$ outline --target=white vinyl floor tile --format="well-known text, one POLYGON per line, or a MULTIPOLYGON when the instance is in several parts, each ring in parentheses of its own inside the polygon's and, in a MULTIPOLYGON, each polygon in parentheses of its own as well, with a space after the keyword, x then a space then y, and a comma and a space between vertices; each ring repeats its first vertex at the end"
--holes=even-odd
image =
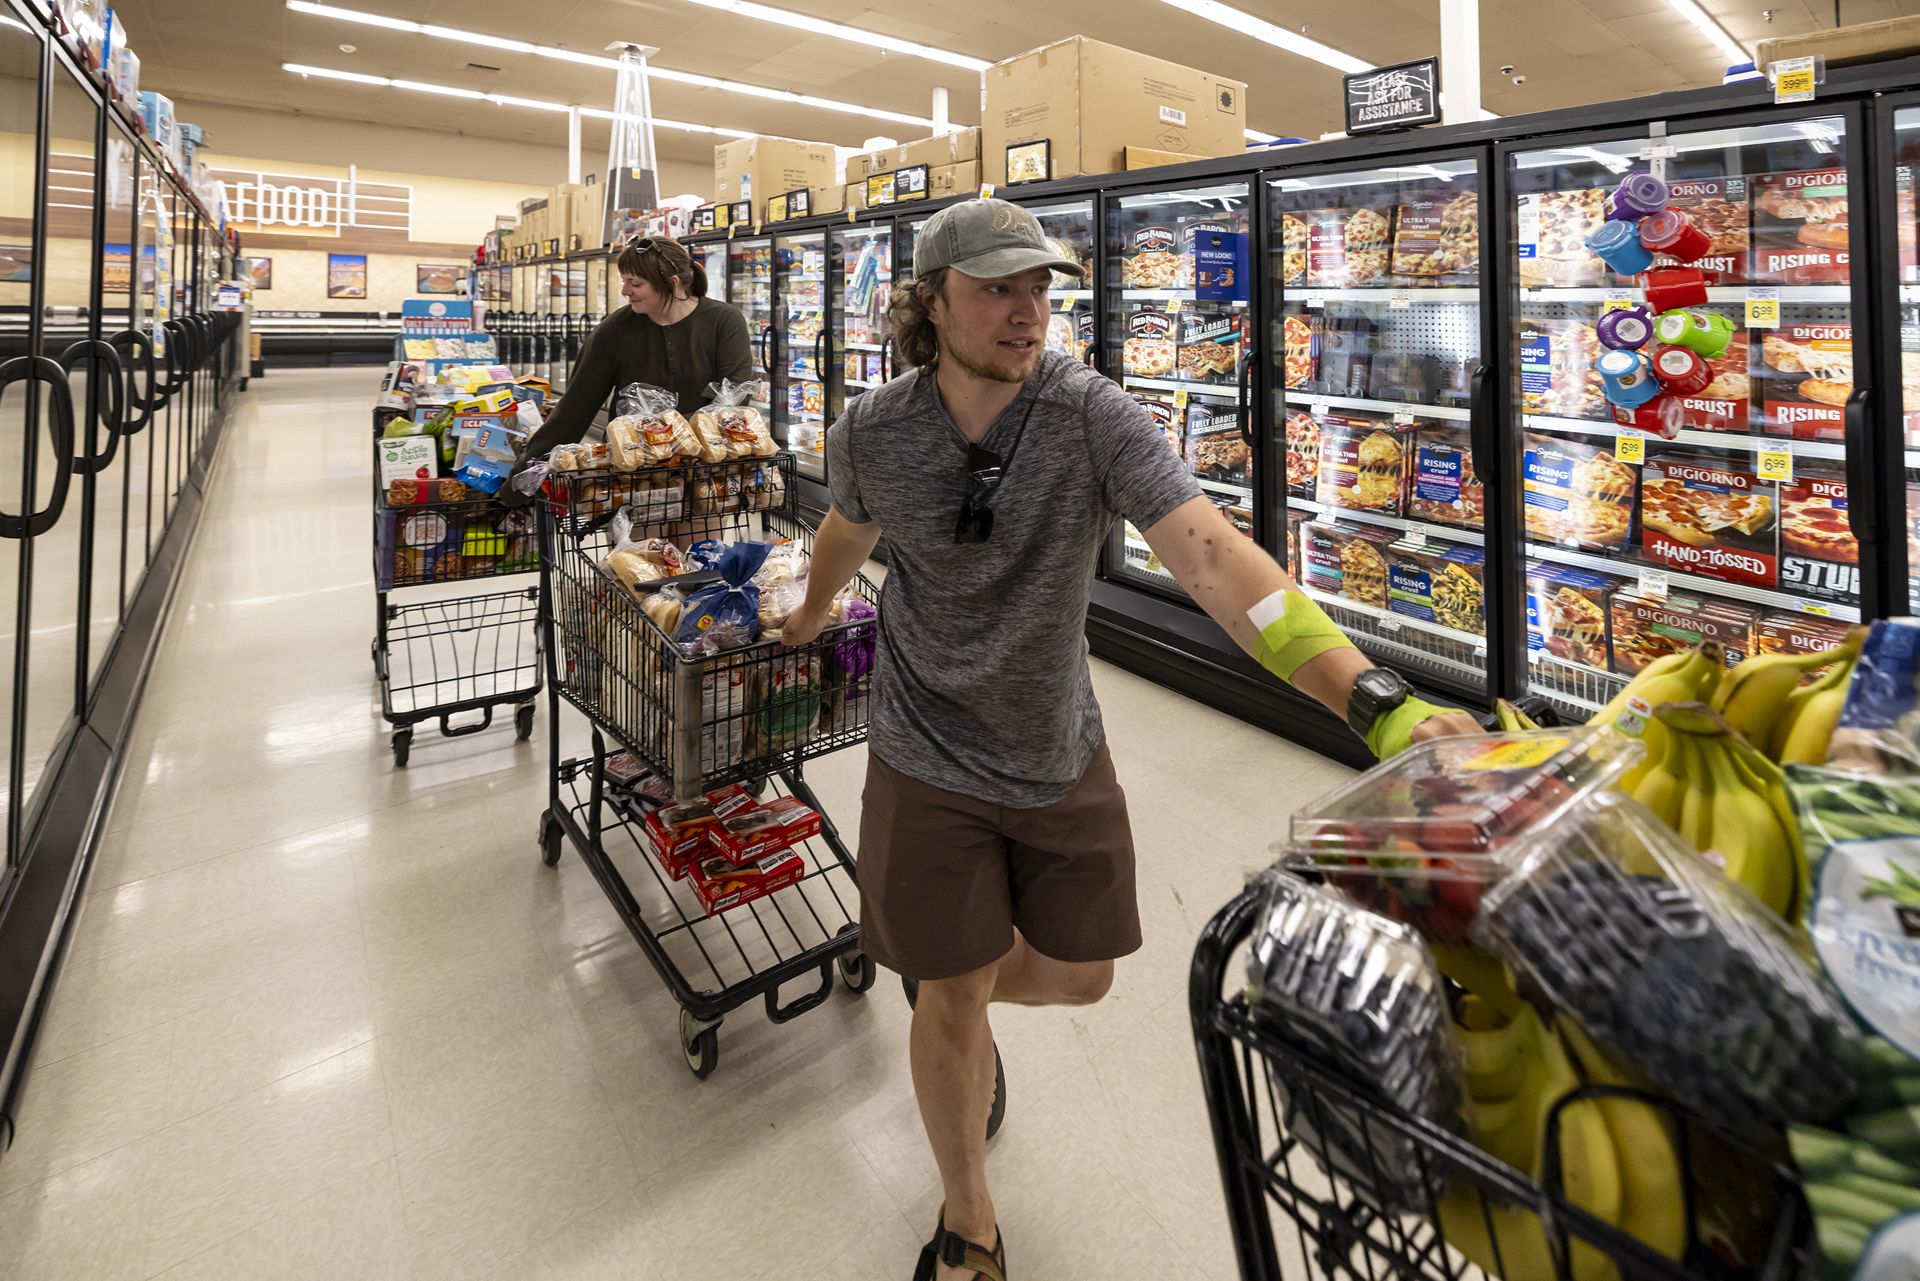
MULTIPOLYGON (((26 1092, 13 1148, 0 1159, 0 1280, 205 1281, 722 1281, 770 1275, 905 1281, 941 1200, 905 1064, 909 1014, 892 977, 776 1026, 754 1001, 725 1018, 718 1072, 701 1083, 684 1066, 674 999, 577 857, 543 868, 535 844, 547 793, 548 709, 543 699, 533 742, 517 743, 507 722, 455 740, 422 726, 407 770, 394 768, 368 651, 374 624, 366 435, 375 371, 275 371, 242 396, 153 675, 26 1092)), ((1099 664, 1094 675, 1136 829, 1145 946, 1122 963, 1109 1000, 1085 1010, 995 1010, 1013 1101, 990 1168, 1016 1278, 1232 1281, 1235 1274, 1188 1024, 1186 972, 1197 933, 1269 853, 1291 810, 1346 776, 1341 766, 1099 664)), ((854 844, 866 752, 855 748, 810 766, 808 778, 854 844)), ((583 723, 564 714, 563 751, 585 747, 583 723)), ((650 878, 634 877, 645 910, 664 911, 650 878)))

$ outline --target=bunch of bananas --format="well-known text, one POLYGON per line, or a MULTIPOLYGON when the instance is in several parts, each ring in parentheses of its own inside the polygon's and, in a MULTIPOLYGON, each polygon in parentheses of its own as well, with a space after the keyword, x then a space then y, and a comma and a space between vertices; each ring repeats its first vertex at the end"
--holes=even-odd
MULTIPOLYGON (((1568 1093, 1588 1084, 1624 1086, 1627 1079, 1569 1019, 1557 1018, 1550 1024, 1515 993, 1510 976, 1497 960, 1467 948, 1439 950, 1442 969, 1468 989, 1454 1027, 1465 1054, 1471 1136, 1484 1151, 1539 1181, 1544 1176, 1544 1142, 1552 1110, 1568 1093)), ((1566 1199, 1670 1258, 1679 1259, 1687 1240, 1683 1174, 1668 1117, 1658 1108, 1637 1098, 1603 1097, 1576 1101, 1559 1111, 1559 1156, 1566 1199)), ((1552 1246, 1537 1214, 1530 1209, 1493 1204, 1474 1188, 1458 1181, 1439 1201, 1440 1219, 1449 1243, 1488 1273, 1517 1279, 1557 1275, 1552 1246)), ((1573 1281, 1618 1281, 1617 1266, 1591 1247, 1575 1244, 1568 1260, 1573 1281)))

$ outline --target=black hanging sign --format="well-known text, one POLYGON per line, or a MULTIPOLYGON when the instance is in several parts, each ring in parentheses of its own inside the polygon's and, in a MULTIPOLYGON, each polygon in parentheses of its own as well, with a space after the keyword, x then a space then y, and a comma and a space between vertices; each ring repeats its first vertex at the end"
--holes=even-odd
POLYGON ((1434 123, 1440 121, 1438 58, 1427 58, 1345 75, 1346 132, 1354 134, 1434 123))

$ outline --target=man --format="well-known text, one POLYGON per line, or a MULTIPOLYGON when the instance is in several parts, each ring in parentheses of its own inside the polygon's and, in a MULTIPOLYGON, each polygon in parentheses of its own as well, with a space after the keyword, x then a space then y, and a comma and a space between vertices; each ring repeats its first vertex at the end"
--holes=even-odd
POLYGON ((819 633, 831 602, 886 535, 891 559, 883 596, 859 852, 863 950, 919 988, 911 1036, 911 1066, 922 1117, 945 1187, 946 1205, 917 1277, 1005 1280, 1005 1254, 985 1176, 986 1128, 996 1089, 989 1003, 1084 1004, 1099 1000, 1111 984, 1115 959, 1140 946, 1131 835, 1087 669, 1084 625, 1098 554, 1115 518, 1128 518, 1194 599, 1269 670, 1348 718, 1382 756, 1421 738, 1478 730, 1472 718, 1413 699, 1397 675, 1370 666, 1273 559, 1232 527, 1130 396, 1079 361, 1044 350, 1053 272, 1080 274, 1025 210, 1000 200, 975 200, 940 211, 921 232, 911 280, 896 287, 889 316, 893 343, 914 370, 857 400, 827 436, 832 507, 816 539, 807 597, 784 631, 797 644, 819 633))

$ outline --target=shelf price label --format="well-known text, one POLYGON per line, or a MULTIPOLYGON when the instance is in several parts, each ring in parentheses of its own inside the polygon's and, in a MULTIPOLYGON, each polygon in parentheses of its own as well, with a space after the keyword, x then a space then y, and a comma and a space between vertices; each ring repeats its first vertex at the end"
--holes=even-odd
POLYGON ((1396 426, 1411 426, 1415 421, 1415 416, 1410 410, 1401 410, 1394 413, 1393 420, 1396 426))
POLYGON ((996 189, 994 184, 990 183, 983 183, 979 190, 979 198, 984 200, 993 198, 996 189))
POLYGON ((1189 388, 1181 387, 1174 391, 1173 402, 1175 408, 1183 410, 1187 407, 1190 397, 1189 388))
POLYGON ((1748 288, 1745 298, 1746 327, 1751 328, 1775 329, 1780 325, 1780 291, 1776 288, 1748 288))
POLYGON ((1328 404, 1326 400, 1315 398, 1308 401, 1308 408, 1310 413, 1315 416, 1324 416, 1328 411, 1328 404))
POLYGON ((1793 478, 1793 455, 1790 449, 1762 449, 1757 452, 1757 472, 1761 480, 1778 483, 1790 483, 1793 478))
POLYGON ((1802 611, 1811 614, 1822 616, 1831 616, 1831 610, 1825 605, 1803 600, 1801 604, 1802 611))
POLYGON ((1664 599, 1669 593, 1669 574, 1663 570, 1648 568, 1643 568, 1639 571, 1637 589, 1639 595, 1664 599))
POLYGON ((1412 529, 1405 533, 1402 542, 1415 549, 1424 548, 1427 543, 1428 535, 1424 530, 1412 529))
POLYGON ((1615 456, 1621 464, 1638 465, 1645 463, 1645 447, 1646 437, 1638 433, 1621 433, 1616 437, 1615 456))
POLYGON ((1815 57, 1808 56, 1775 62, 1770 69, 1774 80, 1774 100, 1777 105, 1812 101, 1815 97, 1818 77, 1815 57))
POLYGON ((1413 301, 1411 289, 1401 288, 1393 290, 1389 297, 1389 308, 1393 310, 1411 309, 1413 301))
POLYGON ((1306 300, 1306 306, 1310 309, 1323 309, 1325 305, 1325 299, 1318 295, 1309 295, 1306 300))
POLYGON ((1633 294, 1627 290, 1614 289, 1607 291, 1603 298, 1601 314, 1604 315, 1613 311, 1629 309, 1635 305, 1636 300, 1633 294))

